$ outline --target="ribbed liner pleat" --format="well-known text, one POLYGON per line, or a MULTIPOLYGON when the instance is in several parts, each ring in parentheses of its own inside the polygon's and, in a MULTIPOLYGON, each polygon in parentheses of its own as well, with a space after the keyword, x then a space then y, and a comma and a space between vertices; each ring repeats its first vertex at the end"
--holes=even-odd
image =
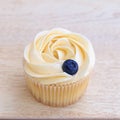
POLYGON ((75 102, 81 97, 85 90, 88 84, 89 78, 89 76, 87 77, 83 80, 78 81, 73 83, 63 84, 64 85, 59 84, 45 85, 41 84, 37 82, 36 81, 35 79, 28 77, 30 76, 25 75, 25 76, 27 83, 28 87, 32 93, 35 98, 42 103, 47 105, 54 106, 64 106, 69 105, 75 102))

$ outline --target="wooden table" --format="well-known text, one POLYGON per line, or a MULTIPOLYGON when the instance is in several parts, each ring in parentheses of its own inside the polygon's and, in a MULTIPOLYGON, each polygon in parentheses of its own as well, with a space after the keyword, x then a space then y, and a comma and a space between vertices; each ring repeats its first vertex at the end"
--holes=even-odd
POLYGON ((0 3, 0 118, 82 118, 120 118, 120 1, 116 0, 103 0, 99 1, 95 0, 75 0, 71 1, 67 0, 58 0, 60 1, 52 0, 35 0, 7 0, 3 1, 1 0, 0 3), (32 96, 28 90, 24 79, 22 62, 24 47, 33 40, 35 35, 40 31, 50 29, 57 27, 61 27, 86 35, 90 39, 93 44, 95 50, 96 56, 96 63, 93 76, 90 82, 87 90, 83 97, 76 104, 68 106, 69 107, 59 108, 49 107, 37 102, 32 96))

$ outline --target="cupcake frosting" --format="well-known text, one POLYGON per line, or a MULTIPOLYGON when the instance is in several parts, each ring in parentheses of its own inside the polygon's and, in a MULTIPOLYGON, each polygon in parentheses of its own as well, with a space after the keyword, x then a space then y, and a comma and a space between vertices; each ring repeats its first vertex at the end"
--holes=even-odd
POLYGON ((49 84, 67 82, 73 82, 81 79, 88 75, 93 67, 95 62, 95 57, 93 48, 89 40, 83 36, 77 33, 74 33, 65 29, 57 28, 58 29, 53 29, 49 31, 44 31, 37 34, 33 42, 27 46, 26 47, 24 51, 24 67, 25 73, 34 78, 39 78, 35 80, 39 81, 42 84, 49 84), (77 62, 78 64, 78 72, 74 75, 70 75, 65 72, 62 70, 62 66, 65 60, 68 60, 66 59, 71 59, 77 62))

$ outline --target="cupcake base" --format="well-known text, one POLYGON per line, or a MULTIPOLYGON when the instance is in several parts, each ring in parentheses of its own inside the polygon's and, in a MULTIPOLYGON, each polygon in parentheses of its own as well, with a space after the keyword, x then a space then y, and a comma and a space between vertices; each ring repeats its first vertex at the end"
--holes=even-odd
POLYGON ((35 81, 35 78, 32 78, 26 74, 25 73, 25 78, 27 82, 27 85, 30 90, 32 94, 37 100, 46 105, 58 107, 61 107, 69 105, 74 103, 79 100, 79 99, 83 94, 87 87, 89 80, 89 76, 86 77, 82 80, 77 81, 73 83, 59 84, 55 84, 47 85, 41 84, 35 81))

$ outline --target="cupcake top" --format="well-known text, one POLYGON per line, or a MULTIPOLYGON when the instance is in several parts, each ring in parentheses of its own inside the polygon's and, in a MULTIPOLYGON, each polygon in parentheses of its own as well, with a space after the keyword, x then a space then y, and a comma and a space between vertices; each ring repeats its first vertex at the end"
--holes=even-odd
POLYGON ((34 78, 42 84, 53 84, 65 82, 74 82, 81 79, 85 77, 89 74, 93 67, 95 62, 95 57, 93 48, 89 40, 83 36, 77 33, 74 33, 70 31, 64 29, 58 28, 48 31, 44 31, 37 34, 33 42, 31 43, 27 46, 26 47, 24 51, 24 67, 25 73, 34 78))

